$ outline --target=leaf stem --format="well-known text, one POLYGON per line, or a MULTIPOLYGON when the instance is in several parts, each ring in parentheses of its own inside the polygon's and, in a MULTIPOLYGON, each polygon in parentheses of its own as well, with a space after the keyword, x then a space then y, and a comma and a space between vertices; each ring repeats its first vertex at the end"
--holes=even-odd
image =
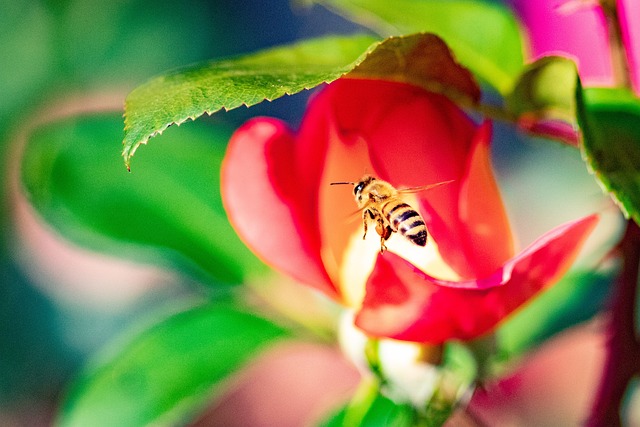
POLYGON ((608 31, 609 43, 611 52, 613 73, 614 80, 617 86, 631 89, 631 85, 628 60, 623 42, 622 32, 617 7, 617 0, 600 0, 600 5, 605 16, 608 31))
POLYGON ((635 309, 638 280, 638 270, 640 263, 640 227, 632 220, 628 220, 627 229, 619 246, 623 259, 623 267, 614 292, 607 332, 608 336, 606 361, 600 385, 586 427, 612 426, 621 426, 620 409, 621 403, 630 380, 636 373, 640 372, 640 344, 635 332, 635 309))
POLYGON ((489 118, 493 120, 498 120, 509 123, 517 124, 518 120, 517 116, 512 112, 500 106, 479 102, 481 103, 465 105, 461 104, 459 105, 470 110, 478 113, 485 117, 489 118))

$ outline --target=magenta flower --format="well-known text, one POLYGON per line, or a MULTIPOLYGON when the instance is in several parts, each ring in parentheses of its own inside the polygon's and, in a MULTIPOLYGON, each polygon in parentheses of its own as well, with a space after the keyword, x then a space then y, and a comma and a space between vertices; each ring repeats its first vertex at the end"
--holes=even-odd
MULTIPOLYGON (((613 48, 610 44, 610 31, 603 11, 596 0, 542 0, 538 1, 520 0, 508 0, 528 31, 532 60, 547 55, 567 56, 576 62, 581 77, 585 86, 613 86, 617 84, 614 72, 613 48)), ((616 4, 618 19, 624 51, 629 67, 630 80, 636 93, 640 95, 640 2, 633 0, 617 0, 616 4)))
POLYGON ((407 84, 384 81, 341 79, 325 87, 312 99, 298 134, 292 133, 283 122, 268 118, 253 119, 238 129, 231 139, 222 172, 223 201, 234 226, 247 245, 269 265, 323 292, 356 312, 356 325, 370 335, 436 344, 451 339, 472 339, 491 331, 504 318, 556 280, 569 268, 581 245, 598 220, 593 215, 563 225, 545 234, 516 256, 508 222, 489 159, 490 122, 478 126, 447 98, 407 84), (387 242, 388 251, 381 255, 379 238, 373 230, 362 240, 362 225, 350 187, 328 185, 335 181, 356 181, 366 172, 401 188, 454 180, 450 183, 418 194, 408 202, 422 213, 430 235, 426 247, 416 246, 395 232, 387 242))

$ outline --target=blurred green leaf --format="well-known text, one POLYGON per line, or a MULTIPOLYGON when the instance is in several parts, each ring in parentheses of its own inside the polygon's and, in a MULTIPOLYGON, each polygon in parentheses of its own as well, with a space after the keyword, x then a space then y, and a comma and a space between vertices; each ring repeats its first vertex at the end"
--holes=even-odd
MULTIPOLYGON (((98 0, 14 0, 4 3, 0 19, 0 43, 3 48, 3 65, 0 69, 0 117, 9 114, 20 120, 19 113, 40 103, 48 96, 58 93, 116 86, 130 85, 160 70, 237 50, 239 38, 246 33, 240 25, 228 25, 233 18, 227 4, 200 0, 192 3, 192 7, 175 8, 175 3, 169 0, 130 0, 122 2, 106 2, 98 0)), ((246 48, 247 43, 240 41, 240 48, 246 48)))
POLYGON ((610 192, 627 217, 631 217, 636 223, 640 224, 640 100, 626 89, 606 88, 589 88, 583 90, 578 98, 579 122, 583 132, 584 140, 583 145, 585 158, 596 177, 606 190, 610 192))
POLYGON ((470 384, 477 378, 478 368, 474 356, 467 346, 455 341, 447 342, 444 349, 443 359, 441 364, 443 369, 455 376, 461 384, 470 384))
POLYGON ((120 113, 72 118, 44 125, 29 136, 22 163, 22 181, 29 200, 46 221, 67 237, 88 247, 130 259, 164 263, 191 273, 205 272, 216 281, 232 284, 242 282, 247 272, 259 272, 265 268, 241 242, 228 222, 220 197, 219 171, 230 129, 190 123, 178 132, 171 130, 158 139, 157 149, 141 160, 142 168, 134 173, 127 173, 112 145, 122 138, 120 113))
POLYGON ((534 299, 507 321, 499 327, 496 333, 501 357, 508 358, 520 355, 530 349, 535 347, 560 331, 590 319, 604 309, 610 295, 611 276, 601 272, 582 272, 568 275, 552 287, 534 299))
POLYGON ((415 414, 413 408, 407 404, 397 404, 390 399, 379 394, 368 408, 361 421, 360 426, 392 426, 397 427, 414 425, 415 414))
POLYGON ((534 133, 561 139, 574 145, 578 144, 576 101, 576 92, 578 85, 578 73, 574 62, 568 59, 559 57, 544 57, 527 66, 524 72, 519 78, 514 89, 505 99, 508 111, 516 116, 520 126, 534 133))
POLYGON ((434 33, 444 39, 461 63, 479 77, 497 89, 500 93, 505 94, 510 91, 523 66, 523 56, 522 37, 517 23, 511 12, 502 4, 468 0, 311 0, 371 29, 383 36, 400 35, 426 31, 434 33))
POLYGON ((286 335, 284 331, 266 320, 223 305, 209 305, 192 309, 173 316, 138 335, 124 345, 109 349, 109 354, 101 361, 88 367, 72 385, 64 401, 58 416, 58 424, 62 426, 119 426, 180 425, 186 423, 212 399, 218 391, 216 387, 230 374, 240 368, 268 344, 286 335))
POLYGON ((511 111, 519 115, 529 114, 537 117, 550 115, 566 121, 576 121, 576 108, 575 103, 578 74, 574 62, 566 58, 549 56, 542 58, 528 65, 520 77, 513 91, 506 99, 507 105, 511 111))
POLYGON ((369 36, 355 36, 331 37, 309 40, 292 45, 274 48, 235 58, 191 66, 155 78, 137 88, 128 95, 125 105, 125 134, 123 155, 127 164, 139 145, 146 142, 151 137, 164 131, 169 125, 195 119, 205 113, 211 114, 223 108, 229 110, 243 105, 250 106, 266 100, 272 100, 287 94, 293 94, 336 79, 352 69, 375 40, 369 36))
POLYGON ((376 381, 370 382, 364 381, 352 401, 319 424, 321 427, 364 427, 373 426, 410 427, 415 425, 416 417, 414 409, 409 404, 397 404, 390 399, 384 396, 379 393, 379 385, 376 381))
POLYGON ((41 3, 33 1, 14 1, 4 4, 0 18, 0 41, 3 47, 3 55, 5 59, 0 70, 0 93, 2 93, 2 102, 0 102, 0 117, 14 113, 12 109, 22 106, 25 98, 30 101, 36 93, 41 96, 43 84, 56 70, 55 63, 56 57, 53 50, 52 35, 56 24, 41 3))

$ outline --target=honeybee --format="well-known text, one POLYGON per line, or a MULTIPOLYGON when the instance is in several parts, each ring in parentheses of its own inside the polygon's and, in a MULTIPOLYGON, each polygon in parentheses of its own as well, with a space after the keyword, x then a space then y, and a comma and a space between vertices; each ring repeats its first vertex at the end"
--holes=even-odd
POLYGON ((402 189, 398 190, 389 183, 366 174, 359 182, 334 182, 329 185, 339 185, 348 184, 354 186, 353 191, 355 199, 359 209, 362 213, 364 232, 363 239, 367 238, 368 222, 375 221, 375 228, 380 238, 380 254, 384 253, 387 249, 385 242, 394 232, 398 232, 414 244, 425 247, 428 235, 425 223, 421 215, 401 198, 401 194, 426 190, 453 181, 447 181, 425 186, 402 189))

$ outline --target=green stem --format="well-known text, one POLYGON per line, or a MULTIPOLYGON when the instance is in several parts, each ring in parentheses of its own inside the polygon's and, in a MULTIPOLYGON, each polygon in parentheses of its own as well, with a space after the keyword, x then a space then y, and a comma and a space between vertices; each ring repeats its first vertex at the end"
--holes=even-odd
POLYGON ((617 6, 617 0, 600 0, 600 5, 604 13, 606 19, 611 53, 614 78, 616 86, 631 89, 631 84, 628 60, 622 39, 622 33, 617 6))
POLYGON ((368 411, 373 403, 379 395, 380 384, 376 377, 364 377, 361 381, 351 401, 346 408, 343 426, 361 426, 364 419, 368 411))
POLYGON ((379 340, 374 338, 369 338, 366 343, 364 351, 366 360, 370 370, 376 377, 381 384, 385 384, 385 380, 380 359, 379 354, 379 340))

